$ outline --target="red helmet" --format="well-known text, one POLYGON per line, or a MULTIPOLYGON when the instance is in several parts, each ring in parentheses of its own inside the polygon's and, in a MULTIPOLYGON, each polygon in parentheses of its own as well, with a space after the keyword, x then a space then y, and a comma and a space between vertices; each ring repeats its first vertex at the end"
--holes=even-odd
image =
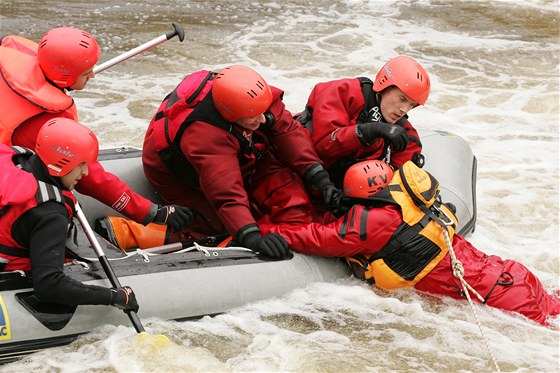
POLYGON ((270 88, 264 79, 255 71, 247 67, 239 65, 233 65, 225 68, 216 75, 212 88, 212 95, 213 101, 218 111, 223 118, 230 122, 234 122, 241 118, 248 117, 253 117, 264 113, 272 103, 272 94, 270 88))
POLYGON ((98 141, 94 133, 87 127, 71 119, 60 117, 47 121, 40 129, 36 143, 35 150, 39 157, 47 167, 50 175, 55 176, 64 176, 81 163, 84 162, 88 163, 96 160, 98 155, 99 146, 98 141))
POLYGON ((374 195, 388 185, 393 176, 393 172, 390 166, 384 162, 379 160, 367 160, 352 165, 346 172, 343 183, 344 191, 345 195, 349 197, 366 198, 374 195))
POLYGON ((424 105, 428 98, 430 89, 430 80, 428 75, 422 66, 412 58, 407 56, 399 56, 387 62, 381 69, 376 76, 373 88, 374 92, 380 92, 386 88, 395 85, 409 97, 420 105, 424 105))
POLYGON ((67 27, 60 27, 48 31, 41 39, 39 43, 38 56, 39 65, 47 78, 62 88, 68 87, 75 83, 79 76, 85 71, 93 67, 99 59, 100 53, 99 47, 95 39, 88 33, 78 29, 67 27))

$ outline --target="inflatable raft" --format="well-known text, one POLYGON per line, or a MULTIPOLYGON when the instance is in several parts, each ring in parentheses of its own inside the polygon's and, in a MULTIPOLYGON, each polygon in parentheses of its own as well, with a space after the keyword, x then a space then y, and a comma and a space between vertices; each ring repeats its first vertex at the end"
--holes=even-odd
MULTIPOLYGON (((272 297, 282 296, 292 290, 316 282, 331 282, 351 275, 347 265, 338 259, 295 254, 291 260, 268 261, 256 256, 252 251, 242 248, 216 249, 206 246, 198 246, 173 252, 157 254, 141 251, 125 254, 98 236, 104 251, 121 283, 132 287, 135 291, 140 308, 138 315, 141 319, 153 317, 170 320, 184 320, 222 313, 247 303, 272 297)), ((130 320, 121 310, 107 306, 81 306, 75 307, 44 303, 37 300, 30 285, 30 279, 24 272, 2 272, 0 276, 0 363, 10 361, 37 350, 69 343, 78 336, 104 324, 131 325, 130 320)), ((455 204, 459 221, 458 232, 464 235, 473 231, 476 223, 476 159, 466 141, 457 135, 442 131, 421 131, 426 161, 425 168, 440 181, 443 200, 455 204)), ((101 150, 100 159, 106 170, 117 175, 137 192, 156 202, 161 202, 142 174, 141 150, 131 148, 101 150)), ((76 257, 65 269, 67 274, 79 281, 106 286, 110 284, 85 234, 77 225, 73 241, 67 249, 76 257)), ((116 214, 112 209, 86 196, 78 195, 78 200, 91 225, 98 217, 116 214)))

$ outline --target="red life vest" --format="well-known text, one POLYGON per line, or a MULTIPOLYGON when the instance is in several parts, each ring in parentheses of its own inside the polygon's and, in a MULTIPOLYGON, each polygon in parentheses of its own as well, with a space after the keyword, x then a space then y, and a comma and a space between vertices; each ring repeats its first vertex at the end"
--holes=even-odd
MULTIPOLYGON (((186 76, 178 86, 170 94, 166 96, 150 124, 153 129, 152 140, 159 156, 172 174, 188 186, 194 187, 199 186, 199 177, 197 173, 180 149, 180 141, 188 125, 195 121, 199 121, 210 124, 234 135, 240 146, 239 161, 244 177, 253 172, 255 163, 267 146, 266 137, 259 131, 253 132, 250 141, 238 131, 234 123, 226 121, 219 113, 215 107, 212 98, 211 89, 216 73, 205 70, 201 70, 186 76)), ((260 126, 264 129, 269 128, 274 124, 274 117, 269 113, 265 113, 266 123, 260 126)), ((273 100, 277 99, 282 93, 279 89, 273 89, 273 100)))
MULTIPOLYGON (((55 201, 64 205, 68 209, 69 220, 74 214, 75 196, 69 191, 60 189, 54 185, 37 180, 32 173, 21 168, 20 158, 28 158, 34 154, 31 150, 20 147, 10 147, 0 144, 0 169, 2 169, 2 180, 0 191, 0 262, 4 264, 16 258, 29 258, 29 251, 14 240, 11 234, 14 223, 27 211, 47 201, 55 201)), ((25 261, 21 269, 30 270, 29 261, 25 261)))
POLYGON ((70 113, 73 119, 77 119, 77 110, 73 100, 64 90, 53 85, 47 81, 38 63, 37 56, 38 45, 34 42, 18 36, 8 36, 1 39, 0 52, 0 103, 0 144, 12 145, 12 134, 16 128, 30 118, 45 112, 57 113, 66 111, 70 113))

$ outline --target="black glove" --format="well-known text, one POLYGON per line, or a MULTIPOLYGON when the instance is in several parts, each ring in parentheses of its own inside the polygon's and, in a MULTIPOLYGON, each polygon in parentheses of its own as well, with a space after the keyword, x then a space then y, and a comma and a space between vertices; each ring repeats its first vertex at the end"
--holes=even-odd
POLYGON ((131 287, 125 286, 124 287, 114 288, 111 289, 111 300, 110 304, 120 309, 127 310, 131 310, 138 313, 139 307, 136 297, 131 287))
POLYGON ((401 126, 387 123, 375 122, 370 122, 366 123, 359 123, 357 129, 359 138, 361 134, 361 137, 368 145, 374 142, 375 139, 382 137, 387 141, 394 151, 401 152, 407 148, 409 140, 405 129, 401 126))
POLYGON ((340 194, 336 194, 333 198, 331 203, 328 207, 329 209, 337 218, 343 215, 347 212, 348 208, 343 204, 343 195, 342 193, 340 194))
POLYGON ((287 241, 282 236, 272 233, 268 234, 263 237, 260 232, 255 231, 245 235, 241 241, 241 245, 271 258, 282 258, 291 256, 287 241))
POLYGON ((153 220, 154 223, 159 224, 166 224, 175 232, 179 231, 191 223, 193 219, 193 214, 191 210, 185 207, 177 205, 166 205, 158 208, 156 215, 153 220))
POLYGON ((331 211, 338 207, 339 201, 342 196, 342 191, 336 188, 334 184, 330 179, 330 177, 327 171, 324 169, 314 174, 311 178, 311 184, 321 192, 323 199, 325 203, 331 211))

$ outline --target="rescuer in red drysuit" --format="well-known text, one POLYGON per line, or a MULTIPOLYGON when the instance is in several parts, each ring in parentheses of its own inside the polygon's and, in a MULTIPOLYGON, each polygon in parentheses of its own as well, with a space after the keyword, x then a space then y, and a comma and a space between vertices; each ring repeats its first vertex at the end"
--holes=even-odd
POLYGON ((272 222, 298 224, 317 220, 304 183, 308 183, 321 193, 327 206, 341 193, 334 186, 316 153, 306 131, 285 108, 282 98, 283 92, 277 88, 269 86, 261 76, 250 68, 234 64, 217 73, 203 70, 190 74, 166 97, 147 130, 143 150, 144 171, 148 179, 163 199, 169 203, 188 206, 203 217, 199 225, 200 230, 207 233, 229 232, 237 243, 271 257, 279 258, 289 254, 284 239, 276 235, 261 235, 255 220, 260 215, 267 215, 272 222))
POLYGON ((317 153, 326 166, 336 187, 341 187, 345 171, 354 163, 368 159, 383 159, 395 169, 411 159, 419 166, 423 165, 422 145, 417 131, 408 120, 407 112, 420 105, 424 105, 428 97, 430 89, 430 80, 424 68, 413 59, 406 56, 399 56, 387 62, 379 71, 374 82, 366 77, 341 79, 319 83, 313 89, 309 96, 306 108, 297 118, 309 130, 317 153))

